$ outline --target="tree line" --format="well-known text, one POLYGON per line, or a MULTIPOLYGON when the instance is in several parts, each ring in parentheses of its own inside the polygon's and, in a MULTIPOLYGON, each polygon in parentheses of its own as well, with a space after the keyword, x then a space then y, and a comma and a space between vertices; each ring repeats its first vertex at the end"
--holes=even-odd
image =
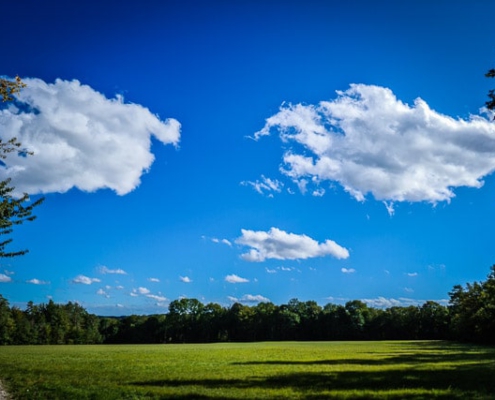
POLYGON ((329 303, 322 307, 314 301, 301 301, 292 298, 287 304, 277 305, 270 302, 263 302, 251 307, 237 302, 228 307, 213 303, 204 304, 198 300, 185 298, 172 301, 166 314, 146 315, 133 315, 121 317, 101 317, 89 313, 78 303, 57 304, 51 300, 46 304, 35 305, 30 301, 25 310, 10 306, 7 300, 0 295, 0 344, 91 344, 104 343, 113 344, 136 343, 197 343, 235 341, 278 341, 293 340, 308 341, 331 340, 456 340, 495 345, 495 264, 485 282, 468 283, 465 287, 456 284, 450 294, 449 306, 445 306, 431 300, 417 306, 396 306, 383 309, 371 307, 359 300, 349 301, 343 305, 329 303))

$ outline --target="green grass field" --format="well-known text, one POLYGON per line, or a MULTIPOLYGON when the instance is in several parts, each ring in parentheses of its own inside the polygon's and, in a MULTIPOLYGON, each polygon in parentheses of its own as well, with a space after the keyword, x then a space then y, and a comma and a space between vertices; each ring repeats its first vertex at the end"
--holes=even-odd
POLYGON ((13 346, 0 348, 0 377, 14 399, 262 399, 354 399, 358 398, 403 399, 495 399, 495 348, 455 344, 446 342, 416 341, 412 342, 302 342, 242 343, 187 345, 13 346))

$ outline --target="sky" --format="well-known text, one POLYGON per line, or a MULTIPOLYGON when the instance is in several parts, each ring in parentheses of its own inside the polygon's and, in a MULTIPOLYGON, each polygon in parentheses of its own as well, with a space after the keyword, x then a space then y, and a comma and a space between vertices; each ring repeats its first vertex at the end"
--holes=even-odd
POLYGON ((77 302, 97 315, 164 314, 171 301, 185 297, 228 306, 238 301, 251 306, 267 300, 280 305, 294 299, 339 304, 358 299, 374 307, 409 306, 431 300, 447 304, 452 286, 485 279, 495 259, 492 231, 495 211, 495 122, 483 106, 495 82, 483 76, 495 63, 494 2, 490 0, 346 1, 209 1, 24 0, 4 3, 0 60, 2 77, 20 76, 27 85, 15 102, 1 105, 0 138, 17 137, 33 156, 9 156, 0 168, 0 179, 12 179, 16 194, 29 193, 33 201, 44 195, 45 202, 35 210, 36 221, 16 227, 7 250, 30 249, 25 256, 0 260, 0 294, 12 304, 24 308, 27 302, 77 302))

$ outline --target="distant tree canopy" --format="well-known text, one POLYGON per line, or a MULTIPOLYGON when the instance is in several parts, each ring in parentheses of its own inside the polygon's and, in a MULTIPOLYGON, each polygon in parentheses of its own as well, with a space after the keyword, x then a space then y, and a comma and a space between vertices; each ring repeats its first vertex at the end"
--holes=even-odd
MULTIPOLYGON (((12 195, 15 189, 11 184, 11 179, 6 179, 0 182, 0 236, 3 238, 11 233, 16 225, 20 225, 26 221, 31 221, 36 218, 32 214, 34 208, 40 204, 45 199, 41 198, 31 204, 28 194, 18 197, 12 195)), ((3 161, 12 153, 22 156, 27 156, 33 154, 22 147, 22 144, 14 137, 7 140, 0 139, 0 168, 5 168, 3 161)), ((13 100, 13 96, 18 93, 25 85, 18 76, 14 80, 0 79, 0 96, 4 102, 13 100)), ((13 241, 11 238, 0 240, 0 258, 17 256, 25 254, 28 250, 22 250, 10 252, 5 250, 6 245, 13 241)))
POLYGON ((306 341, 357 340, 454 340, 495 345, 495 265, 486 281, 454 286, 450 294, 450 306, 445 306, 433 301, 426 301, 423 305, 395 306, 384 309, 374 308, 359 300, 349 301, 343 305, 329 303, 322 307, 313 301, 290 300, 287 304, 277 305, 270 302, 264 302, 251 306, 235 303, 227 307, 214 303, 203 304, 199 300, 184 298, 170 302, 168 313, 142 316, 134 315, 119 317, 99 317, 89 313, 77 303, 57 304, 50 300, 48 304, 35 305, 30 301, 25 310, 10 306, 7 300, 0 295, 0 344, 75 344, 108 343, 112 344, 135 343, 191 343, 300 340, 306 341))

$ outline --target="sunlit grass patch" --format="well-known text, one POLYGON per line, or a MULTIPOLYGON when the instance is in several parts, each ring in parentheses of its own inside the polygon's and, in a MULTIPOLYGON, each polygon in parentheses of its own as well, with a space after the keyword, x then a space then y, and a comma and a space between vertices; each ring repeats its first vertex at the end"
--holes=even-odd
POLYGON ((271 399, 298 398, 311 399, 332 398, 428 399, 432 398, 451 399, 495 399, 495 349, 444 342, 417 341, 413 342, 293 342, 233 343, 193 345, 37 346, 0 347, 0 377, 16 399, 271 399))

